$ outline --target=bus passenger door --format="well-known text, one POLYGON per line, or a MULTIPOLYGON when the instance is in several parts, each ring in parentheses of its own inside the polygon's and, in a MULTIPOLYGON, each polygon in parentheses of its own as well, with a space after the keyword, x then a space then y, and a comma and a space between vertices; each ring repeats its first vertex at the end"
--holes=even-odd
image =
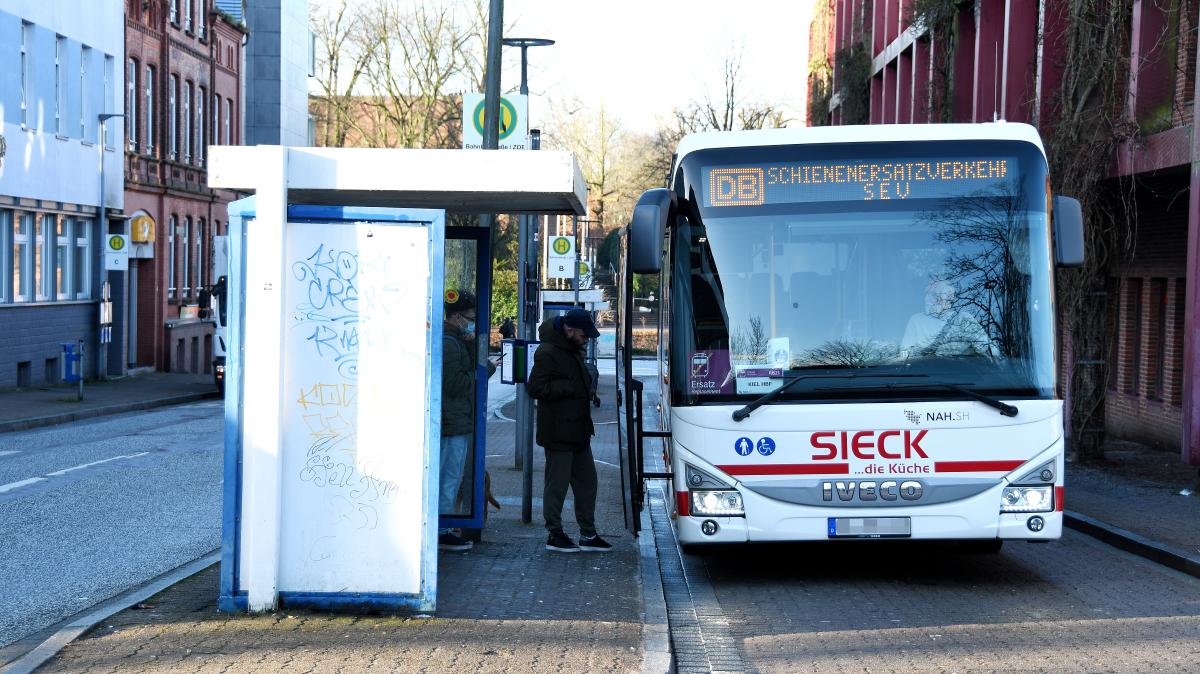
POLYGON ((619 455, 624 518, 626 529, 636 536, 640 528, 640 515, 643 503, 641 469, 637 449, 640 444, 637 432, 640 422, 642 390, 642 383, 632 377, 632 356, 633 292, 632 275, 628 265, 628 228, 621 229, 620 240, 619 270, 616 282, 617 292, 615 350, 615 364, 617 395, 618 457, 619 455))

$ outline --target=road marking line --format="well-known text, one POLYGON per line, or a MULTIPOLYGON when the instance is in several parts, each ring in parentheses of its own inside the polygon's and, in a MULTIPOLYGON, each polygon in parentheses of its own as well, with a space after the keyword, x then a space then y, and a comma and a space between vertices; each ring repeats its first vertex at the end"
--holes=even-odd
POLYGON ((21 452, 18 450, 11 450, 9 451, 0 451, 0 457, 5 456, 7 456, 19 453, 21 452))
POLYGON ((61 476, 69 472, 104 463, 121 459, 134 458, 150 453, 148 452, 142 452, 137 454, 117 456, 76 466, 45 474, 48 476, 61 476))
POLYGON ((44 477, 36 477, 1 485, 0 486, 0 493, 3 493, 46 480, 44 477))

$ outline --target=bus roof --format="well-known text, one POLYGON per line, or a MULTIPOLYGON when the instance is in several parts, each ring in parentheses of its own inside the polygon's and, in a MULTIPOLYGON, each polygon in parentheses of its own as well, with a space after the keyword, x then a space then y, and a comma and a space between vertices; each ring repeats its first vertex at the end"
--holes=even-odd
POLYGON ((713 148, 722 148, 839 143, 866 143, 904 141, 961 140, 1014 140, 1030 142, 1045 154, 1039 134, 1033 126, 1021 123, 994 122, 973 124, 896 124, 845 126, 800 127, 739 131, 715 131, 690 134, 681 139, 676 151, 675 168, 691 152, 713 148))

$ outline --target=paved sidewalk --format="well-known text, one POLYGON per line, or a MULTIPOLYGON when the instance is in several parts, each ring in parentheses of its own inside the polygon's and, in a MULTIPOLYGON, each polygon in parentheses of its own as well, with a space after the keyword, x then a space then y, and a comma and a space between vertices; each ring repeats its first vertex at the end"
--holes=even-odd
MULTIPOLYGON (((534 523, 520 523, 520 472, 512 469, 513 424, 489 413, 487 462, 502 511, 492 513, 481 543, 470 553, 443 553, 439 560, 439 609, 435 617, 365 616, 294 611, 265 616, 217 614, 218 571, 215 566, 98 625, 39 671, 56 672, 157 671, 405 671, 446 672, 637 671, 643 667, 643 605, 638 567, 639 545, 623 531, 616 452, 613 397, 604 395, 594 446, 601 486, 597 515, 602 531, 617 547, 612 554, 555 555, 544 550, 540 506, 541 449, 535 451, 534 523)), ((1109 443, 1106 462, 1097 465, 1067 464, 1066 501, 1069 525, 1133 551, 1200 576, 1200 495, 1182 495, 1197 488, 1197 467, 1180 464, 1178 455, 1116 441, 1109 443)), ((22 428, 87 416, 194 399, 212 394, 208 377, 150 374, 86 387, 84 403, 61 401, 74 395, 70 389, 0 391, 0 429, 22 428)), ((493 387, 487 407, 512 418, 511 387, 493 387)))
POLYGON ((1181 464, 1178 453, 1157 451, 1140 444, 1113 440, 1106 445, 1104 462, 1099 464, 1067 463, 1065 479, 1065 504, 1069 525, 1123 548, 1200 577, 1200 480, 1197 467, 1181 464))
POLYGON ((0 390, 0 433, 65 423, 80 419, 195 401, 218 396, 212 375, 177 374, 152 372, 101 382, 85 382, 83 401, 78 400, 78 386, 50 386, 0 390))
MULTIPOLYGON (((217 613, 218 568, 214 566, 135 607, 112 616, 45 665, 39 672, 185 672, 256 671, 371 672, 626 672, 643 669, 643 613, 638 543, 623 530, 615 443, 614 409, 610 400, 596 414, 598 435, 593 444, 600 481, 597 519, 602 534, 616 546, 609 554, 558 554, 544 550, 545 532, 541 524, 541 449, 536 449, 533 523, 520 523, 521 473, 512 469, 513 424, 492 415, 488 424, 488 463, 494 493, 504 508, 491 514, 481 542, 468 553, 439 553, 438 609, 434 617, 353 615, 287 610, 268 616, 217 613)), ((576 534, 570 500, 563 518, 569 533, 576 534)))

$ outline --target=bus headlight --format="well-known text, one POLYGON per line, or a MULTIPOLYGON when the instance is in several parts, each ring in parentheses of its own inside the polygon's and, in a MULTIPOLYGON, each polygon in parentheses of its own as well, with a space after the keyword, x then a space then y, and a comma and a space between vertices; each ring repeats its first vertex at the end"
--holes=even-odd
POLYGON ((704 491, 691 491, 691 514, 703 516, 744 516, 744 508, 740 493, 736 491, 702 490, 704 491))
POLYGON ((1019 513, 1026 512, 1048 512, 1053 510, 1053 486, 1047 486, 1029 487, 1025 485, 1015 487, 1006 487, 1003 491, 1002 497, 1001 512, 1019 513))

